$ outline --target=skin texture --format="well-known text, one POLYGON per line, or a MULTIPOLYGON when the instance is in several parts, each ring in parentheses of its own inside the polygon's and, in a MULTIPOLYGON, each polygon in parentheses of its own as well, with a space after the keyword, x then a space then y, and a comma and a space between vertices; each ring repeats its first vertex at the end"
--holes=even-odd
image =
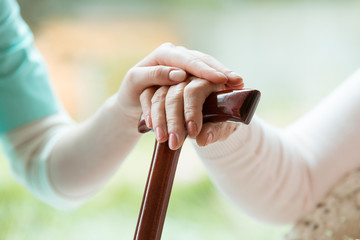
MULTIPOLYGON (((185 81, 172 86, 162 86, 158 88, 153 87, 144 90, 140 97, 142 106, 142 110, 146 120, 147 127, 154 129, 158 142, 164 142, 168 140, 170 149, 175 150, 182 146, 185 139, 185 127, 190 138, 195 138, 199 146, 205 146, 217 141, 225 140, 229 135, 237 129, 238 124, 230 123, 210 123, 202 124, 202 106, 206 98, 213 92, 223 90, 230 88, 227 84, 216 84, 200 78, 194 77, 190 77, 185 81)), ((243 84, 232 88, 242 88, 243 84)))

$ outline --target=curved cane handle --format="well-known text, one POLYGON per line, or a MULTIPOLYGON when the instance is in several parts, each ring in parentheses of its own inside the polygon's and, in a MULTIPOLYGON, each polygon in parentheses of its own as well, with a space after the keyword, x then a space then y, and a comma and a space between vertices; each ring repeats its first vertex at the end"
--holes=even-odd
MULTIPOLYGON (((244 89, 242 90, 226 90, 212 93, 208 96, 203 105, 203 122, 223 122, 227 121, 238 122, 249 124, 253 116, 255 111, 261 95, 260 91, 252 89, 244 89)), ((138 124, 138 131, 141 133, 145 133, 150 131, 151 129, 146 126, 145 120, 142 115, 138 124)))

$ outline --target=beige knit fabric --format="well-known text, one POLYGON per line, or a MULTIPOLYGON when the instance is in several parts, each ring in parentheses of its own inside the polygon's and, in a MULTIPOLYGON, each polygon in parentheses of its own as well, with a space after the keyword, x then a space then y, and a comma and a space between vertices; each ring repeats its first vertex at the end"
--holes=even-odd
POLYGON ((349 240, 360 239, 360 168, 359 170, 353 171, 336 184, 322 202, 318 204, 314 210, 300 219, 292 229, 283 239, 287 240, 349 240))

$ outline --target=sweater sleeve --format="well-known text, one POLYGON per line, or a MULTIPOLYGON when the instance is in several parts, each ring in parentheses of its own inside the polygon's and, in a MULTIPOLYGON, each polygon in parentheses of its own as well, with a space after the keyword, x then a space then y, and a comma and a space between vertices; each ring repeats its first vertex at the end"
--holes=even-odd
POLYGON ((278 129, 255 117, 250 125, 243 125, 225 141, 212 144, 206 147, 195 147, 200 157, 209 171, 211 177, 222 192, 238 206, 250 215, 267 222, 275 224, 281 224, 292 223, 314 207, 326 194, 334 183, 350 171, 360 166, 360 74, 360 70, 334 91, 310 112, 294 123, 284 129, 278 129))
POLYGON ((62 196, 59 192, 54 189, 50 180, 48 164, 54 146, 59 137, 75 124, 72 120, 66 113, 59 113, 54 115, 35 121, 15 129, 2 135, 1 139, 4 147, 4 151, 8 158, 12 175, 17 181, 23 185, 35 196, 47 204, 56 208, 65 210, 69 210, 78 206, 83 203, 85 199, 72 199, 66 196, 62 196))
POLYGON ((12 175, 17 181, 23 185, 35 196, 47 204, 56 208, 64 210, 70 210, 77 207, 87 200, 88 196, 84 196, 81 198, 73 198, 63 195, 53 187, 49 173, 49 162, 54 146, 63 133, 75 126, 74 122, 65 112, 61 112, 30 123, 3 134, 1 139, 4 147, 5 153, 9 159, 9 163, 12 175))

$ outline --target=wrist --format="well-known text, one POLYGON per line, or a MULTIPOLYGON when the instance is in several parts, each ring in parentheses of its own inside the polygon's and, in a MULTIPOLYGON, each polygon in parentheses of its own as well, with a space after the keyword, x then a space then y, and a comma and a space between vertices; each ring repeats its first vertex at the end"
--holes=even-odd
POLYGON ((103 108, 107 115, 109 120, 110 125, 114 126, 114 130, 117 129, 123 134, 137 135, 139 134, 137 130, 138 122, 140 118, 141 113, 138 109, 134 110, 131 106, 126 107, 127 105, 119 100, 118 95, 114 95, 107 99, 107 100, 104 104, 103 108))

